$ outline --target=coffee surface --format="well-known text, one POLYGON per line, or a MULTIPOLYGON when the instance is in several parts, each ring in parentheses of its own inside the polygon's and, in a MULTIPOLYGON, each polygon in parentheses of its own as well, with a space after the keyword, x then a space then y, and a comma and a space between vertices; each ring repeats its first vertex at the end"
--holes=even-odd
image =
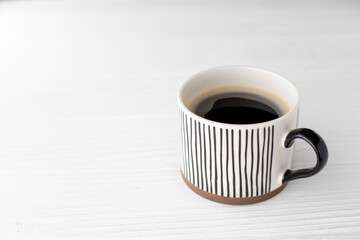
POLYGON ((259 95, 244 93, 225 93, 219 94, 204 99, 198 103, 194 110, 195 114, 210 120, 223 123, 238 124, 252 124, 265 122, 273 120, 281 116, 281 110, 276 104, 265 99, 259 95))

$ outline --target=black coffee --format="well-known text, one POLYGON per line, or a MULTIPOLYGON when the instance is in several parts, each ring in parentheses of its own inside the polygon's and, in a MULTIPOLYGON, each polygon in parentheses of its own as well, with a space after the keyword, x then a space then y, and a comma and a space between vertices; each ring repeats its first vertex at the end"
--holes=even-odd
POLYGON ((281 110, 277 105, 255 94, 243 93, 225 93, 206 98, 198 104, 194 112, 198 115, 207 119, 222 123, 239 124, 251 124, 264 122, 273 120, 281 116, 281 110))

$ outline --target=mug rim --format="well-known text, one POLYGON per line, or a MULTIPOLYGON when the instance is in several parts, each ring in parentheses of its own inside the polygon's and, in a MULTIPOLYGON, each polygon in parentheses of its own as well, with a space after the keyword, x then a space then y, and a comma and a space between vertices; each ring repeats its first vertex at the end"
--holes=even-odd
POLYGON ((184 81, 178 91, 177 96, 178 103, 183 111, 190 115, 195 119, 201 119, 202 123, 206 123, 209 125, 218 125, 227 126, 233 128, 238 128, 255 127, 267 124, 271 125, 283 120, 287 118, 295 112, 299 108, 300 100, 300 94, 296 86, 289 79, 282 75, 273 71, 269 70, 259 67, 244 65, 227 65, 223 66, 213 67, 199 72, 184 81), (196 114, 189 109, 184 103, 181 97, 181 93, 182 93, 185 86, 194 79, 203 74, 208 73, 219 70, 228 69, 226 68, 231 68, 250 69, 267 73, 275 76, 281 78, 286 81, 292 86, 296 93, 297 97, 296 104, 292 107, 291 107, 289 111, 283 115, 275 119, 268 121, 258 123, 246 124, 240 124, 224 123, 211 120, 207 119, 196 114))

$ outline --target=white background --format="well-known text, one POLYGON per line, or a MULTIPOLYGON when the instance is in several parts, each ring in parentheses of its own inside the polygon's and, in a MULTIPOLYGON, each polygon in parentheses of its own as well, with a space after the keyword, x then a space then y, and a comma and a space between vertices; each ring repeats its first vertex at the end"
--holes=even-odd
MULTIPOLYGON (((145 1, 0 1, 0 239, 168 239, 283 238, 322 237, 326 239, 355 238, 360 237, 360 38, 360 1, 350 1, 145 1), (177 115, 176 91, 183 81, 197 72, 207 68, 229 64, 253 65, 266 68, 285 75, 297 85, 302 95, 299 126, 315 129, 327 142, 330 154, 328 165, 321 173, 311 178, 291 182, 281 194, 263 203, 246 206, 229 206, 208 201, 191 192, 182 181, 179 171, 180 155, 177 115)), ((315 163, 315 155, 307 144, 298 143, 293 164, 294 168, 309 166, 315 163)))

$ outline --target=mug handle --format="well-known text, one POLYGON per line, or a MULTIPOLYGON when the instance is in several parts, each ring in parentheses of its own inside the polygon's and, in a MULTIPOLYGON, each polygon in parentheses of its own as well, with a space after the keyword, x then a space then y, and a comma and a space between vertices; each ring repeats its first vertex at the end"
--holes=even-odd
POLYGON ((304 128, 297 128, 299 129, 292 130, 287 136, 284 144, 286 148, 291 147, 295 139, 298 138, 302 139, 309 143, 314 150, 317 156, 317 161, 316 165, 312 168, 308 168, 296 170, 292 170, 288 169, 284 174, 282 182, 284 184, 288 182, 296 179, 308 177, 312 176, 316 174, 322 170, 326 164, 328 159, 328 150, 324 140, 317 133, 310 129, 304 128))

